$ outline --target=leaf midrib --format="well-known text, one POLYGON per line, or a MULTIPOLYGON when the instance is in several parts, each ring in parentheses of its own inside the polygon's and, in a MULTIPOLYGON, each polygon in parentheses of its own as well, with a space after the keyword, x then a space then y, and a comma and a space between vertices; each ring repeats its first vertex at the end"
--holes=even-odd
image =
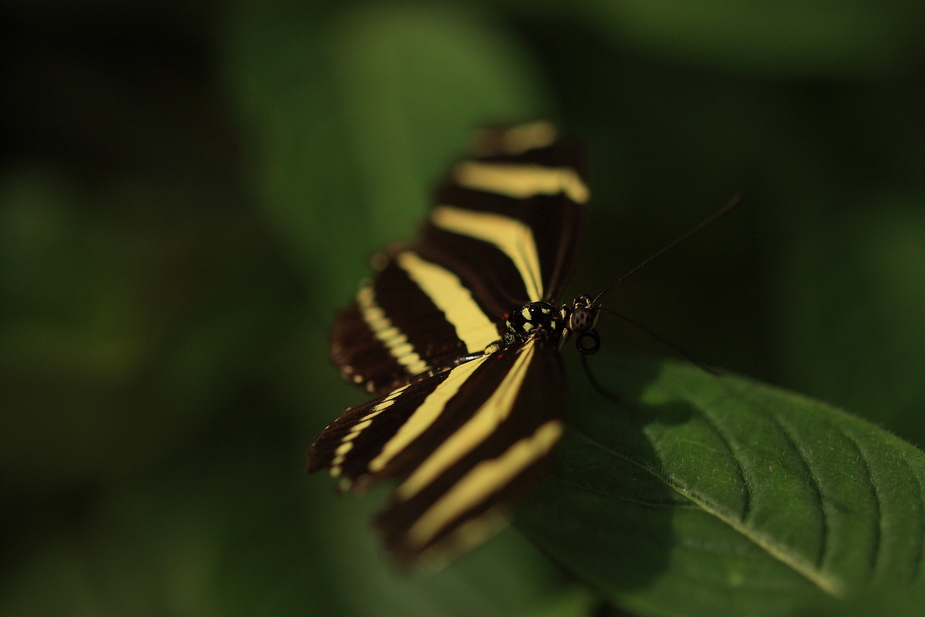
POLYGON ((793 554, 786 550, 788 547, 782 546, 752 529, 746 527, 739 521, 725 514, 694 493, 674 482, 651 467, 612 449, 583 433, 573 426, 569 426, 569 430, 590 445, 631 464, 647 473, 667 487, 694 503, 703 511, 713 516, 730 527, 741 535, 761 548, 772 557, 804 577, 824 592, 836 598, 843 598, 846 593, 843 580, 822 573, 800 556, 793 554))

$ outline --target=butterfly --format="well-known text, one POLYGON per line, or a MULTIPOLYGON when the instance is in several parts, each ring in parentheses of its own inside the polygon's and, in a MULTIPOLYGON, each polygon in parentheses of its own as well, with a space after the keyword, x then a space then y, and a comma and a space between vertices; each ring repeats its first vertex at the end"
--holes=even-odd
POLYGON ((471 157, 452 165, 415 243, 389 249, 373 257, 374 276, 361 284, 354 301, 337 315, 331 334, 331 357, 344 379, 365 389, 373 400, 347 409, 320 433, 309 452, 309 472, 327 468, 342 490, 360 491, 386 479, 398 482, 375 522, 389 551, 401 565, 422 561, 438 562, 480 543, 505 522, 505 508, 517 495, 536 482, 562 434, 566 384, 560 349, 570 337, 578 337, 582 352, 597 351, 597 301, 583 295, 568 305, 557 304, 577 258, 589 200, 583 150, 547 122, 535 122, 506 128, 482 130, 477 136, 471 157))

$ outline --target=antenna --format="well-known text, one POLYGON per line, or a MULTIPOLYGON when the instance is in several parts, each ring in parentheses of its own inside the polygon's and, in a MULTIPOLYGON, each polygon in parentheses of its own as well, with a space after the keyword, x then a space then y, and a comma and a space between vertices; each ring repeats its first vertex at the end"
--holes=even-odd
POLYGON ((713 376, 720 376, 721 372, 710 366, 701 358, 690 352, 684 348, 672 342, 641 323, 627 316, 612 310, 606 307, 601 307, 602 309, 628 323, 676 351, 686 358, 687 360, 713 376))
POLYGON ((581 353, 583 365, 595 389, 612 398, 612 396, 603 389, 590 372, 585 356, 595 353, 600 348, 600 340, 593 328, 597 312, 603 310, 632 325, 683 355, 691 362, 705 371, 715 376, 721 375, 718 371, 690 352, 673 343, 637 321, 622 314, 600 305, 600 298, 624 280, 654 260, 680 244, 730 212, 742 203, 742 194, 738 193, 723 207, 698 225, 669 244, 639 264, 621 277, 593 299, 589 301, 584 296, 586 304, 579 306, 576 299, 576 307, 573 311, 573 316, 580 311, 594 314, 586 318, 590 325, 588 330, 581 333, 577 340, 578 348, 581 353), (581 339, 589 337, 593 340, 591 346, 582 346, 581 339))
POLYGON ((742 193, 737 193, 725 206, 689 231, 676 239, 666 246, 630 270, 593 299, 592 304, 598 304, 599 299, 623 281, 653 261, 704 229, 733 210, 741 204, 743 199, 742 193))

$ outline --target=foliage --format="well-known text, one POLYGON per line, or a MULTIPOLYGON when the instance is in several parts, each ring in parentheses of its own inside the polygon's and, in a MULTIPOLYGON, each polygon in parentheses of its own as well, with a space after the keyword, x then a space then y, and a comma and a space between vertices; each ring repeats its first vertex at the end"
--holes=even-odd
MULTIPOLYGON (((924 424, 925 201, 921 10, 909 3, 612 2, 238 2, 223 3, 20 3, 3 11, 4 105, 0 136, 0 470, 5 524, 0 614, 579 615, 608 610, 650 614, 870 614, 912 614, 921 601, 921 485, 924 424), (518 526, 540 549, 512 530, 441 573, 394 574, 366 523, 379 498, 335 499, 325 478, 304 476, 304 451, 323 424, 363 396, 340 384, 326 357, 326 328, 367 270, 365 259, 380 244, 410 237, 444 164, 462 151, 474 125, 543 115, 587 141, 592 163, 593 210, 573 291, 596 292, 743 190, 747 202, 738 212, 634 276, 607 297, 611 305, 717 365, 832 403, 865 419, 742 378, 715 379, 673 364, 594 358, 593 371, 620 401, 602 400, 572 366, 569 435, 559 468, 518 514, 518 526)), ((667 353, 643 334, 604 320, 600 328, 608 353, 624 358, 667 353)))

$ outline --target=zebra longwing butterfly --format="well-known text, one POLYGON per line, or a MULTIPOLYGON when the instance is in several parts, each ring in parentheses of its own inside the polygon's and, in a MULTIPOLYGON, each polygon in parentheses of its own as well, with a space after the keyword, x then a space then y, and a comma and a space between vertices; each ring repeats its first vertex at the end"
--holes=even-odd
POLYGON ((581 149, 574 142, 559 137, 551 123, 537 122, 479 133, 473 157, 453 165, 416 243, 382 252, 374 258, 375 276, 362 284, 354 302, 339 313, 333 327, 331 357, 346 380, 364 388, 374 399, 346 410, 319 435, 309 452, 309 472, 328 468, 342 490, 359 490, 386 479, 399 480, 386 507, 375 520, 387 547, 400 563, 441 559, 479 543, 503 521, 503 507, 538 476, 563 431, 565 379, 560 349, 570 335, 592 335, 599 307, 584 295, 570 305, 556 306, 576 259, 589 197, 581 149))

